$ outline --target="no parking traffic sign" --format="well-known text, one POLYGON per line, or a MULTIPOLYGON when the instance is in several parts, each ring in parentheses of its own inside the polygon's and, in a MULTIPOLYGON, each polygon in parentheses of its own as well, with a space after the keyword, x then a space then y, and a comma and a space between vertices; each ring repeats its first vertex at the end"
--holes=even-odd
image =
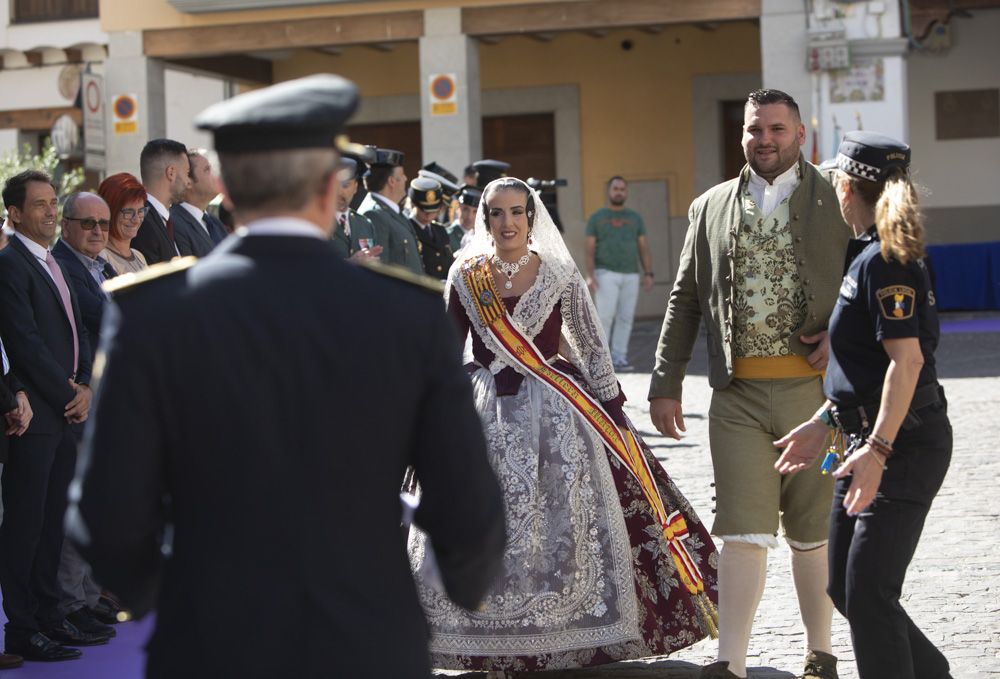
POLYGON ((457 99, 456 95, 457 89, 456 74, 451 73, 447 74, 433 74, 429 76, 430 110, 431 115, 438 116, 453 115, 457 114, 457 99))
POLYGON ((114 118, 114 131, 116 135, 133 134, 137 132, 137 97, 133 94, 124 94, 114 97, 112 104, 112 110, 114 118))

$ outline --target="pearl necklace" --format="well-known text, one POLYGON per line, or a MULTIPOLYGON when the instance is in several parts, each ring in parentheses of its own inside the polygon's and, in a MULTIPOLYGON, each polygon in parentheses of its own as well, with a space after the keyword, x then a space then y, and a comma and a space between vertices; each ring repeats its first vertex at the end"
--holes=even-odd
POLYGON ((501 273, 507 277, 504 287, 509 290, 513 287, 512 278, 519 272, 521 267, 527 265, 530 260, 530 253, 523 255, 516 263, 509 263, 503 260, 498 255, 493 255, 492 259, 493 263, 501 273))

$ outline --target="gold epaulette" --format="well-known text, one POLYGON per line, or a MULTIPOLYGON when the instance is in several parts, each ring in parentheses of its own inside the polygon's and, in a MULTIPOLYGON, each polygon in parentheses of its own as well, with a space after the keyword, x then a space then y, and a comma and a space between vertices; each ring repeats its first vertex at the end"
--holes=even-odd
POLYGON ((155 264, 141 271, 119 275, 104 282, 102 288, 108 294, 114 295, 143 284, 188 269, 197 262, 197 257, 191 256, 186 256, 155 264))
POLYGON ((359 261, 360 265, 376 273, 403 281, 439 295, 443 295, 445 285, 440 281, 425 275, 417 274, 401 266, 384 264, 375 260, 366 259, 359 261))

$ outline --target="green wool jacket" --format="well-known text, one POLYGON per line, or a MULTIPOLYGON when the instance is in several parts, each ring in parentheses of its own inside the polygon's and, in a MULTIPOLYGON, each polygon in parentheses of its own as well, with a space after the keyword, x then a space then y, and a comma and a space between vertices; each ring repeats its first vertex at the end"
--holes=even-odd
POLYGON ((392 264, 404 267, 417 274, 423 274, 424 270, 416 235, 408 218, 388 207, 368 193, 359 206, 358 213, 369 219, 375 229, 376 243, 384 246, 380 261, 384 264, 392 264))
MULTIPOLYGON (((742 221, 741 193, 749 177, 749 168, 745 166, 739 177, 715 186, 694 200, 689 211, 690 223, 660 335, 648 399, 665 397, 681 400, 683 379, 698 334, 699 320, 705 322, 709 359, 709 382, 712 389, 724 389, 731 383, 733 372, 733 328, 732 285, 736 236, 742 221)), ((812 352, 816 346, 803 344, 798 337, 825 330, 836 301, 843 274, 847 242, 852 234, 841 216, 837 197, 832 186, 816 168, 799 157, 802 180, 791 196, 789 205, 790 225, 798 272, 807 300, 807 318, 790 339, 791 351, 804 356, 812 352)))

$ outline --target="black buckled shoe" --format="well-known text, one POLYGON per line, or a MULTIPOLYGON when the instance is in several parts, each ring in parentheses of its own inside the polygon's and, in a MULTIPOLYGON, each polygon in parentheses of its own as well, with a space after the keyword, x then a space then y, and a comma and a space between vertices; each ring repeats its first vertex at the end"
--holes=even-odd
POLYGON ((89 609, 85 607, 66 615, 66 619, 83 632, 93 634, 104 635, 110 638, 116 636, 116 630, 112 627, 99 621, 89 609))
POLYGON ((805 660, 805 668, 801 679, 839 679, 837 668, 837 658, 830 654, 824 652, 811 650, 807 654, 805 660))
POLYGON ((699 675, 699 679, 743 679, 727 669, 729 665, 728 661, 719 661, 703 667, 699 675))
POLYGON ((41 633, 36 633, 25 639, 16 641, 9 638, 6 642, 6 651, 17 654, 27 660, 32 661, 49 662, 71 660, 79 658, 82 654, 79 650, 65 647, 41 633))
POLYGON ((52 640, 64 645, 71 646, 84 646, 99 645, 107 643, 110 639, 110 635, 85 632, 68 620, 65 619, 53 628, 44 631, 45 636, 52 640))

